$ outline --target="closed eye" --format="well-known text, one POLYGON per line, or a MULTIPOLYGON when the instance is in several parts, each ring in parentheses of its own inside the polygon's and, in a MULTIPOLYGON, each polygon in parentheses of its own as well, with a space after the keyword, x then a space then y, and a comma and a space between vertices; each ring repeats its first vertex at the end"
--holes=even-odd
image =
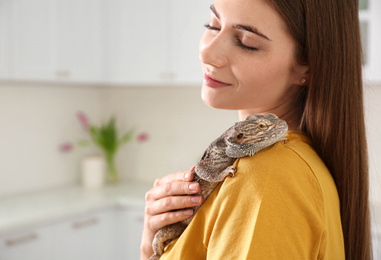
POLYGON ((237 38, 236 41, 236 45, 240 47, 245 50, 249 51, 253 51, 258 50, 256 47, 252 47, 245 45, 237 38))
POLYGON ((220 29, 221 28, 214 27, 209 24, 205 24, 204 26, 206 29, 219 31, 220 29))
MULTIPOLYGON (((250 51, 252 51, 259 50, 255 47, 251 47, 243 44, 239 38, 237 38, 236 41, 236 45, 245 50, 250 51)), ((205 24, 204 27, 209 30, 216 31, 220 31, 220 28, 212 26, 209 24, 205 24)))

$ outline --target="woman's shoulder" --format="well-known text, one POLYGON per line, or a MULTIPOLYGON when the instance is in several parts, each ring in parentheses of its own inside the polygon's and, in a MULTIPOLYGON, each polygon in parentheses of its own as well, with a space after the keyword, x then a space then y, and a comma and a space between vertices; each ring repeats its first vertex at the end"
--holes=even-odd
POLYGON ((260 199, 265 193, 268 196, 278 193, 288 196, 297 196, 302 195, 305 200, 309 202, 313 202, 317 207, 323 210, 324 206, 324 191, 328 185, 330 189, 337 189, 329 172, 324 163, 312 147, 308 137, 301 132, 288 132, 286 141, 281 141, 263 150, 251 157, 240 158, 234 163, 237 168, 237 173, 235 177, 226 179, 221 188, 239 192, 254 195, 260 199))
POLYGON ((245 175, 245 178, 255 179, 262 178, 267 178, 271 175, 275 178, 282 180, 287 179, 298 179, 303 178, 312 179, 320 183, 323 175, 331 176, 326 166, 312 146, 308 137, 302 132, 294 132, 292 131, 287 133, 285 141, 281 141, 263 150, 251 157, 240 158, 235 163, 239 174, 245 175))

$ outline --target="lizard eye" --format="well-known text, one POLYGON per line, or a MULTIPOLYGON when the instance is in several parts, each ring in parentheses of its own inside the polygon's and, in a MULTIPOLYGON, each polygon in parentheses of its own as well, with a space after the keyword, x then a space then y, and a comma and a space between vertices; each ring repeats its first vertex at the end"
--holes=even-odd
POLYGON ((268 127, 265 123, 261 122, 263 123, 259 123, 258 126, 261 130, 266 130, 268 127))

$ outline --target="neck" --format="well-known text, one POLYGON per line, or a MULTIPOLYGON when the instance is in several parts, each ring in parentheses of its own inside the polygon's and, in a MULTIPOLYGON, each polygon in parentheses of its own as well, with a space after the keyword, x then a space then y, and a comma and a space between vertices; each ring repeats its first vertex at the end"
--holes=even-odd
POLYGON ((302 115, 302 111, 298 110, 296 105, 295 107, 296 102, 287 106, 280 106, 275 108, 269 109, 251 109, 239 110, 238 113, 240 122, 241 121, 245 120, 248 115, 260 114, 264 115, 265 114, 272 113, 276 115, 287 122, 289 131, 290 130, 299 130, 300 120, 302 115))

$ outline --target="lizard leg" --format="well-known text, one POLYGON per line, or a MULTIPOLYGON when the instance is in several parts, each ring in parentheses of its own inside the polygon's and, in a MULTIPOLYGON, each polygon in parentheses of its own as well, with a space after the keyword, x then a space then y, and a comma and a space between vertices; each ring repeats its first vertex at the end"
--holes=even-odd
POLYGON ((212 182, 219 182, 223 181, 229 174, 233 178, 236 172, 236 167, 232 165, 231 165, 220 171, 217 169, 215 169, 211 170, 210 168, 206 167, 207 168, 200 167, 196 168, 196 172, 199 177, 204 180, 212 182))

